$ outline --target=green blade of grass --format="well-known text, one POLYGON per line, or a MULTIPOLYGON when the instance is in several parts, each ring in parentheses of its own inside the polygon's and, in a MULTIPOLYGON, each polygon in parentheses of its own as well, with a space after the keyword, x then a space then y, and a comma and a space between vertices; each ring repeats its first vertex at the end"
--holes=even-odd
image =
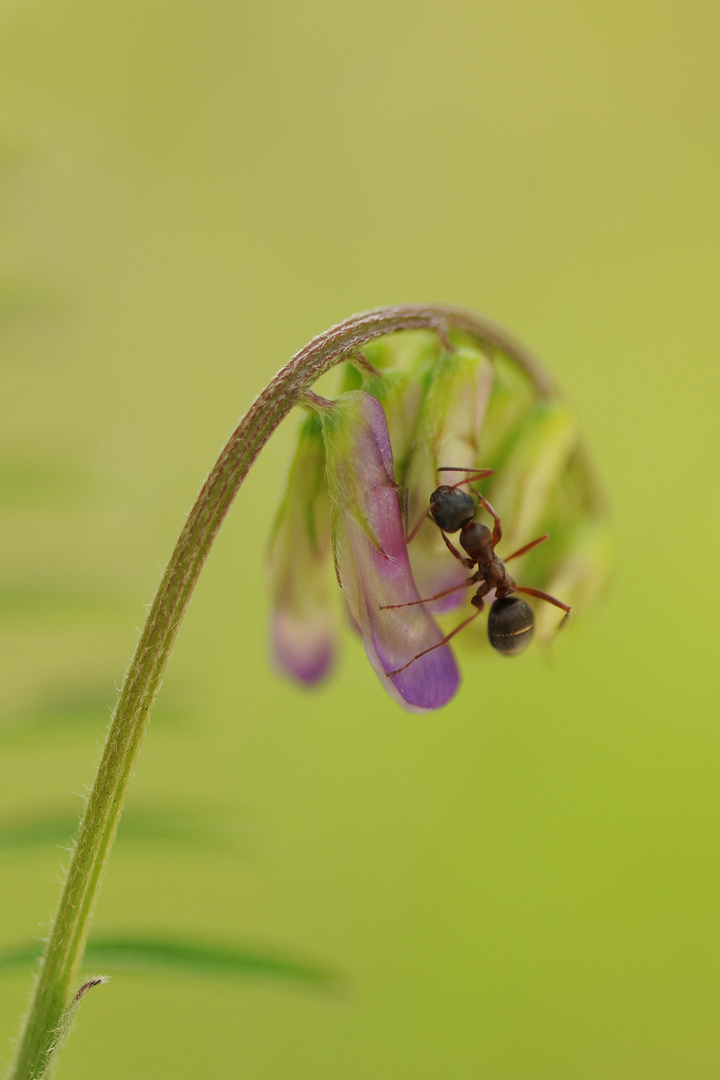
MULTIPOLYGON (((213 945, 155 936, 141 937, 120 935, 91 939, 88 943, 83 960, 83 966, 103 969, 110 973, 117 971, 155 973, 179 972, 186 975, 217 976, 236 978, 261 977, 272 979, 289 979, 323 990, 339 989, 344 982, 337 972, 317 963, 277 952, 270 952, 250 947, 237 947, 219 944, 213 945)), ((0 970, 31 964, 41 956, 42 943, 26 943, 0 950, 0 970)))
MULTIPOLYGON (((120 843, 142 841, 187 844, 214 849, 239 850, 242 846, 236 819, 209 810, 183 807, 185 808, 139 809, 126 812, 120 825, 118 837, 120 843)), ((72 814, 62 811, 11 821, 0 821, 0 851, 46 848, 53 844, 68 847, 78 827, 79 814, 72 814)))
MULTIPOLYGON (((50 735, 63 736, 70 732, 93 726, 106 727, 111 714, 111 702, 108 697, 108 686, 112 682, 108 676, 108 682, 101 686, 85 686, 51 689, 14 712, 0 715, 0 742, 20 742, 36 737, 46 738, 50 735)), ((156 715, 164 726, 176 729, 189 724, 194 717, 193 711, 183 702, 170 699, 158 708, 156 715)))

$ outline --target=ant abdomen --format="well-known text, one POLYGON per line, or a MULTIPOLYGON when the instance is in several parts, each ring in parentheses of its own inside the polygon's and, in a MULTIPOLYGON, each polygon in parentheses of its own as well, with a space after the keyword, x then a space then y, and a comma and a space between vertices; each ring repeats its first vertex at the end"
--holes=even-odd
POLYGON ((534 631, 534 614, 529 605, 517 596, 508 596, 494 601, 490 609, 487 628, 489 641, 493 648, 505 655, 515 655, 523 651, 531 641, 534 631))
POLYGON ((442 485, 435 490, 430 498, 430 513, 438 526, 444 533, 455 533, 474 518, 477 512, 477 502, 470 494, 446 485, 442 485))

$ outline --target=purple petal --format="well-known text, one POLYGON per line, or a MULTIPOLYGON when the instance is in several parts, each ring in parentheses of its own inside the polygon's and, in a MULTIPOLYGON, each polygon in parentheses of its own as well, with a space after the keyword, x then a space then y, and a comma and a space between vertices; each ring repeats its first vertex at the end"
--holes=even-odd
POLYGON ((272 605, 271 634, 272 651, 279 666, 292 676, 307 684, 316 683, 328 673, 334 659, 334 635, 329 602, 330 578, 330 501, 325 482, 325 456, 321 422, 312 415, 301 427, 298 445, 288 478, 286 490, 274 524, 267 557, 268 580, 272 605))
POLYGON ((367 655, 388 692, 405 707, 418 712, 441 707, 449 701, 458 688, 460 677, 450 646, 440 644, 444 635, 423 604, 383 610, 387 605, 405 605, 419 599, 409 563, 392 464, 392 454, 384 414, 378 402, 364 393, 345 394, 337 403, 342 412, 333 416, 326 429, 328 479, 333 500, 334 552, 337 572, 352 614, 362 632, 367 655))
POLYGON ((330 619, 323 614, 312 620, 305 618, 294 618, 292 614, 286 611, 277 611, 273 617, 272 628, 272 643, 274 656, 282 669, 304 683, 311 685, 320 681, 328 674, 334 663, 335 655, 333 630, 330 619))

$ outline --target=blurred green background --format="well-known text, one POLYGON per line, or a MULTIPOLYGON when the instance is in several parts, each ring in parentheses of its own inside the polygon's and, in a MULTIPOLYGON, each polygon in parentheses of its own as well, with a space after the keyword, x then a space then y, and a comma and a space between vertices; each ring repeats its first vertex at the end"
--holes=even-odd
MULTIPOLYGON (((432 716, 405 715, 384 693, 350 634, 336 679, 305 695, 273 673, 266 656, 267 613, 261 560, 295 431, 292 418, 267 445, 230 515, 195 594, 138 767, 127 811, 218 819, 232 843, 201 845, 120 836, 96 912, 95 934, 159 932, 306 958, 342 971, 351 989, 329 994, 284 981, 127 972, 87 997, 57 1076, 362 1080, 708 1079, 720 1073, 720 812, 717 649, 717 461, 720 69, 718 4, 571 2, 368 4, 146 0, 106 6, 82 0, 11 0, 2 7, 0 82, 0 508, 0 656, 0 821, 6 828, 75 815, 145 610, 194 496, 230 429, 277 369, 312 336, 357 310, 410 299, 457 303, 491 314, 542 355, 577 407, 613 505, 619 562, 609 599, 595 618, 568 630, 549 664, 536 650, 515 663, 462 650, 465 687, 450 707, 432 716)), ((54 905, 62 852, 52 839, 0 850, 0 945, 40 936, 54 905)), ((6 1060, 28 992, 28 969, 0 975, 0 1058, 6 1060)))

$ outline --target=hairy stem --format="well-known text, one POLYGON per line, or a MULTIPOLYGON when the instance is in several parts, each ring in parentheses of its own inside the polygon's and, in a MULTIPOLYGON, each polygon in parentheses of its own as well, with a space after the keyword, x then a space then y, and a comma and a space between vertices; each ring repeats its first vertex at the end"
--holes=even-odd
POLYGON ((541 395, 550 390, 545 374, 526 350, 488 320, 461 309, 429 305, 404 305, 378 309, 353 317, 317 337, 293 357, 256 400, 227 443, 203 487, 181 533, 154 600, 124 682, 95 779, 78 832, 64 889, 46 946, 33 997, 8 1080, 36 1080, 46 1074, 48 1062, 79 971, 95 901, 119 821, 124 799, 147 725, 179 627, 206 558, 228 510, 253 461, 275 428, 318 377, 374 339, 400 330, 433 329, 446 341, 448 328, 465 332, 485 344, 509 354, 531 375, 541 395))

